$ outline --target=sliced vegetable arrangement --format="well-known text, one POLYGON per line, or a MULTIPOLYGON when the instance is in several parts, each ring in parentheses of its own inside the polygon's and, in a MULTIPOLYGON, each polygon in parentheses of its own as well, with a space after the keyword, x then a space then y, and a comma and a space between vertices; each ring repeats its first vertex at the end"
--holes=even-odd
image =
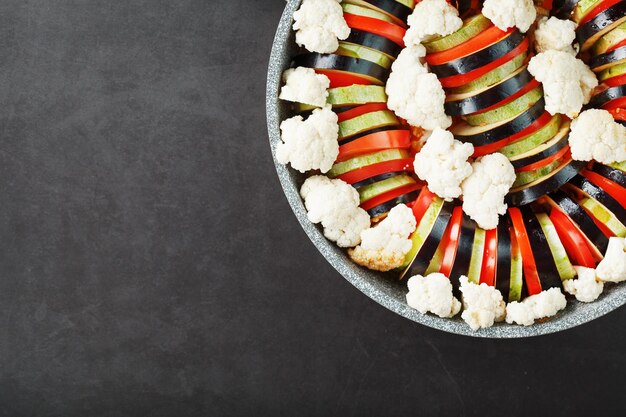
POLYGON ((276 151, 277 160, 310 174, 300 190, 311 222, 320 223, 327 238, 346 248, 354 262, 377 271, 390 271, 408 284, 407 302, 421 312, 450 317, 463 310, 462 317, 473 329, 488 327, 499 321, 525 326, 558 313, 567 304, 562 289, 584 302, 594 301, 603 290, 603 283, 626 281, 626 90, 626 0, 559 0, 547 1, 513 0, 304 0, 295 17, 296 42, 302 48, 293 59, 293 69, 286 72, 281 98, 290 102, 295 116, 281 124, 282 140, 276 151))

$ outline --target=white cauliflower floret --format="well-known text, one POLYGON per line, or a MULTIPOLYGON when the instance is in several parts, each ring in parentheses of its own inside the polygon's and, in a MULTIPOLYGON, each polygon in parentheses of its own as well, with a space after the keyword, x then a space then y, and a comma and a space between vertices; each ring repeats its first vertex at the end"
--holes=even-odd
POLYGON ((506 313, 506 305, 499 290, 484 283, 479 285, 469 281, 466 276, 460 276, 460 288, 464 310, 462 314, 463 320, 474 330, 493 326, 494 322, 503 321, 506 313))
POLYGON ((421 127, 427 130, 433 130, 437 128, 445 129, 451 125, 451 118, 446 115, 444 109, 445 93, 436 75, 428 72, 420 60, 425 54, 425 50, 422 45, 404 48, 392 66, 392 71, 387 82, 386 89, 388 97, 388 107, 413 126, 421 127))
POLYGON ((428 40, 434 35, 439 35, 444 36, 455 32, 462 27, 463 22, 458 15, 458 10, 449 4, 444 0, 423 0, 415 6, 413 13, 408 18, 408 23, 409 27, 404 38, 405 45, 418 45, 423 41, 428 40))
POLYGON ((596 279, 596 273, 595 269, 578 266, 573 266, 578 276, 578 279, 569 279, 564 281, 563 285, 566 292, 575 296, 578 301, 585 302, 592 302, 596 300, 603 291, 604 284, 596 279))
POLYGON ((528 66, 529 72, 539 81, 543 84, 544 95, 547 111, 553 115, 558 113, 566 115, 571 118, 576 117, 584 104, 589 102, 592 91, 598 84, 595 74, 581 60, 566 52, 554 50, 549 50, 538 54, 531 59, 528 66))
POLYGON ((453 317, 460 311, 461 303, 453 295, 451 282, 446 276, 440 273, 433 273, 425 277, 418 275, 411 277, 408 281, 408 287, 409 291, 406 296, 408 305, 423 314, 430 312, 440 317, 445 318, 453 317))
POLYGON ((315 109, 306 121, 300 116, 293 117, 282 122, 280 127, 282 143, 277 144, 276 158, 279 163, 285 164, 290 163, 293 168, 301 172, 317 169, 324 173, 330 170, 339 153, 338 136, 338 117, 330 108, 315 109))
POLYGON ((300 193, 305 203, 309 220, 314 223, 321 223, 324 229, 324 234, 329 240, 334 241, 341 247, 352 247, 359 244, 361 232, 370 226, 370 218, 366 211, 359 207, 359 193, 352 187, 339 179, 331 180, 324 176, 314 176, 307 179, 301 188, 300 193))
POLYGON ((576 36, 575 31, 576 27, 576 23, 570 20, 561 20, 554 16, 549 18, 543 17, 539 22, 538 27, 534 33, 535 37, 535 47, 537 54, 549 50, 557 50, 569 53, 576 56, 576 52, 572 45, 576 36))
POLYGON ((299 46, 303 46, 308 50, 312 52, 325 53, 331 53, 337 50, 338 46, 338 40, 344 40, 350 35, 350 30, 343 16, 343 10, 339 3, 342 0, 303 0, 302 4, 299 9, 294 14, 294 18, 295 22, 293 28, 296 32, 296 42, 299 46))
POLYGON ((429 189, 440 197, 449 200, 459 197, 461 193, 460 185, 473 171, 468 159, 474 152, 473 145, 455 140, 451 132, 440 129, 435 129, 419 152, 415 155, 414 168, 419 178, 427 182, 429 189))
POLYGON ((499 220, 499 216, 505 213, 507 208, 504 199, 516 179, 514 168, 506 157, 498 152, 478 159, 472 164, 472 173, 461 185, 463 197, 463 210, 469 216, 482 228, 489 230, 497 227, 499 220))
POLYGON ((528 297, 521 302, 513 302, 508 304, 506 308, 506 322, 510 324, 516 323, 520 325, 528 326, 532 324, 538 319, 552 317, 559 311, 566 307, 567 301, 560 289, 555 287, 541 292, 541 293, 528 297))
POLYGON ((610 282, 621 282, 626 280, 626 238, 610 237, 606 253, 603 260, 597 265, 596 274, 600 280, 610 282))
POLYGON ((416 221, 411 209, 404 204, 400 204, 391 210, 385 219, 376 226, 365 230, 361 234, 361 244, 353 250, 349 251, 350 256, 356 263, 374 270, 384 271, 388 271, 402 266, 406 255, 412 247, 412 243, 409 237, 416 229, 416 221))
POLYGON ((526 32, 534 22, 536 18, 536 11, 533 0, 485 0, 483 4, 482 14, 493 22, 496 26, 502 30, 506 30, 512 27, 516 27, 522 32, 526 32))
POLYGON ((582 112, 571 124, 571 130, 569 136, 569 142, 573 159, 577 160, 586 161, 595 160, 604 164, 608 164, 621 161, 626 159, 626 127, 616 122, 611 114, 607 110, 593 109, 582 112))
POLYGON ((311 68, 297 67, 298 68, 286 70, 283 75, 283 80, 285 83, 281 90, 279 98, 283 100, 320 107, 325 107, 327 100, 330 81, 326 75, 318 74, 311 68))

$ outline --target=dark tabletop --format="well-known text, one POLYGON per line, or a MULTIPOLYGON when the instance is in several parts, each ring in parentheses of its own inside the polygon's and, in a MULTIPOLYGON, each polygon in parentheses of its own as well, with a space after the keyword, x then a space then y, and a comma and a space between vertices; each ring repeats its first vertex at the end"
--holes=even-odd
POLYGON ((1 0, 0 5, 0 237, 0 416, 23 416, 353 416, 625 415, 624 392, 626 308, 581 327, 552 336, 510 341, 481 340, 450 335, 417 325, 389 312, 358 292, 327 264, 302 232, 282 193, 271 160, 265 127, 264 90, 269 50, 285 0, 1 0))

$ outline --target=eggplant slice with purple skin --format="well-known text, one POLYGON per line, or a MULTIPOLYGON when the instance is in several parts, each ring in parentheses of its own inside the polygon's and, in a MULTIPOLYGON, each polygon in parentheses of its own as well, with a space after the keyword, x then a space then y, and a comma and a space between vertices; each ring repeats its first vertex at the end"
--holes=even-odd
POLYGON ((622 1, 603 11, 592 19, 576 29, 576 38, 583 52, 590 48, 601 36, 620 24, 626 20, 626 1, 622 1))

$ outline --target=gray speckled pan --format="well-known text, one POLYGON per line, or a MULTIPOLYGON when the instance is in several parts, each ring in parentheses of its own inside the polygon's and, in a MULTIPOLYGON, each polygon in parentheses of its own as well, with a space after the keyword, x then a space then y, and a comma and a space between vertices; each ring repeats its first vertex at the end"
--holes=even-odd
MULTIPOLYGON (((568 307, 558 315, 547 322, 525 327, 503 324, 498 324, 491 328, 474 332, 458 317, 454 319, 444 319, 431 315, 423 315, 408 306, 405 299, 406 284, 398 282, 396 275, 373 272, 360 267, 351 262, 344 251, 325 239, 320 230, 307 219, 306 212, 298 192, 304 176, 274 161, 285 194, 297 218, 311 240, 332 266, 351 283, 366 295, 380 304, 402 316, 421 324, 448 332, 479 337, 496 338, 513 338, 533 336, 553 333, 585 323, 612 311, 626 302, 626 284, 619 286, 606 284, 604 294, 595 303, 585 304, 568 299, 568 307)), ((270 143, 273 154, 280 139, 279 123, 289 116, 287 107, 278 100, 281 74, 289 65, 296 47, 291 29, 293 14, 300 4, 300 0, 288 0, 286 8, 280 22, 275 39, 270 60, 267 83, 267 119, 270 143)))

